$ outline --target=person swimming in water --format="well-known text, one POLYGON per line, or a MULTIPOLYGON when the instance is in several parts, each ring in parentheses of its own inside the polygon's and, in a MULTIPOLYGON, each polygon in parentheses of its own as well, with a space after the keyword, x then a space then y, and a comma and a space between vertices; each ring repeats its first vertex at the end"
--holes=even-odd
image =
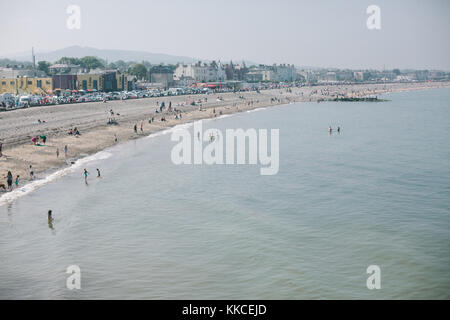
POLYGON ((339 125, 337 128, 337 132, 340 133, 341 129, 339 125))
POLYGON ((333 130, 331 126, 328 128, 329 135, 330 134, 332 134, 332 130, 333 130))

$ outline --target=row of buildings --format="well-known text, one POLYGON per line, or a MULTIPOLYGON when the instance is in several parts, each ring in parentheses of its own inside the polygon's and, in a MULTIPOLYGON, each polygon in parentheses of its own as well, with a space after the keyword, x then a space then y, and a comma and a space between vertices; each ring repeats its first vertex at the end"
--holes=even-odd
POLYGON ((165 77, 165 86, 178 85, 189 85, 201 82, 212 82, 239 81, 252 83, 267 82, 299 82, 312 84, 317 83, 344 83, 367 82, 424 81, 437 81, 450 80, 450 73, 444 71, 430 70, 405 70, 401 71, 397 69, 391 70, 376 70, 322 69, 300 69, 288 64, 259 65, 255 65, 248 67, 244 64, 233 64, 233 62, 226 64, 213 62, 208 64, 200 62, 189 64, 179 64, 172 75, 169 70, 165 77))
POLYGON ((231 63, 227 64, 217 63, 214 61, 210 64, 199 62, 192 64, 182 64, 178 65, 173 74, 173 80, 176 82, 188 84, 198 82, 212 82, 235 81, 260 82, 269 81, 281 81, 285 82, 296 81, 296 68, 292 65, 283 64, 279 65, 274 64, 273 66, 260 65, 247 68, 245 64, 240 65, 231 63))
POLYGON ((69 90, 100 91, 105 92, 131 90, 135 81, 134 77, 132 77, 114 70, 94 70, 87 72, 82 72, 77 66, 61 65, 51 65, 53 76, 48 76, 44 73, 36 70, 22 70, 18 71, 10 68, 0 68, 0 94, 4 93, 19 94, 40 94, 44 95, 53 94, 58 94, 62 91, 69 90))
POLYGON ((397 69, 380 71, 381 70, 355 70, 320 69, 316 70, 297 70, 297 80, 299 81, 311 83, 336 83, 371 82, 402 82, 425 81, 439 81, 450 80, 450 73, 442 71, 432 70, 405 70, 401 71, 397 69))
POLYGON ((0 68, 0 94, 7 92, 14 94, 59 94, 63 91, 69 90, 100 91, 104 92, 119 91, 128 91, 136 89, 155 88, 162 88, 166 89, 177 86, 189 86, 201 83, 215 83, 234 82, 249 83, 272 82, 298 82, 311 84, 332 83, 415 81, 435 81, 450 80, 450 73, 442 71, 416 70, 405 70, 401 71, 397 69, 381 71, 377 70, 306 69, 299 69, 290 64, 256 65, 248 67, 244 63, 240 64, 215 62, 208 63, 200 62, 189 64, 179 64, 175 67, 160 65, 152 66, 144 80, 117 70, 106 70, 102 69, 86 70, 77 65, 63 64, 55 64, 49 67, 50 76, 34 68, 17 70, 12 68, 0 68))

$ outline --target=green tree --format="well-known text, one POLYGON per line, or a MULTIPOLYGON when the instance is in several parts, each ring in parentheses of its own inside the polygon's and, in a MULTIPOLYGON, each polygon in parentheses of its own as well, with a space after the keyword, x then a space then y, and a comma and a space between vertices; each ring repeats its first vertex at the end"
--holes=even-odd
POLYGON ((40 70, 44 72, 48 75, 49 75, 49 68, 51 64, 49 62, 45 61, 39 61, 38 64, 38 70, 40 70))
POLYGON ((138 79, 142 79, 147 77, 147 73, 148 71, 144 64, 137 64, 130 68, 130 74, 135 75, 138 79))
POLYGON ((116 67, 119 71, 123 72, 127 70, 128 70, 128 65, 125 61, 121 60, 119 60, 115 62, 114 63, 116 67))
POLYGON ((104 67, 104 63, 98 58, 93 56, 86 56, 82 58, 81 57, 80 62, 82 67, 89 69, 103 68, 104 67))
POLYGON ((71 57, 61 57, 57 62, 57 63, 62 64, 77 65, 81 65, 81 63, 80 59, 71 57))

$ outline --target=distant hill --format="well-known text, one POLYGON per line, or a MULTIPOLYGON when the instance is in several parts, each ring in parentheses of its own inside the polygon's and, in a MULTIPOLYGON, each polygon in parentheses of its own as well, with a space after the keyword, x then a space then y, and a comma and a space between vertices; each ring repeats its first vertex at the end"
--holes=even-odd
MULTIPOLYGON (((154 64, 158 64, 162 63, 167 64, 172 64, 183 63, 187 64, 199 61, 206 62, 210 62, 213 60, 207 59, 200 59, 183 56, 177 56, 165 54, 140 51, 126 50, 101 49, 90 47, 73 46, 49 52, 35 52, 37 62, 38 61, 46 60, 44 61, 54 62, 63 57, 70 57, 79 58, 87 56, 95 56, 103 60, 107 59, 110 62, 114 62, 118 60, 140 62, 144 60, 154 64)), ((16 54, 11 54, 6 56, 0 57, 0 59, 5 58, 16 61, 22 61, 31 62, 31 52, 24 52, 16 54)), ((247 66, 253 65, 257 65, 258 63, 246 60, 234 60, 233 63, 240 63, 245 62, 247 66)), ((230 60, 221 59, 222 63, 228 63, 230 60)))
MULTIPOLYGON (((47 61, 54 62, 58 60, 62 57, 73 57, 80 58, 86 56, 95 56, 102 59, 107 59, 109 63, 119 60, 139 62, 145 60, 153 64, 166 63, 164 64, 189 63, 197 61, 197 59, 191 57, 168 55, 169 54, 152 53, 141 51, 122 50, 104 49, 99 49, 91 47, 73 46, 49 52, 37 52, 35 53, 37 61, 45 60, 47 61)), ((7 56, 6 58, 22 61, 31 61, 31 53, 19 53, 21 54, 7 56)))

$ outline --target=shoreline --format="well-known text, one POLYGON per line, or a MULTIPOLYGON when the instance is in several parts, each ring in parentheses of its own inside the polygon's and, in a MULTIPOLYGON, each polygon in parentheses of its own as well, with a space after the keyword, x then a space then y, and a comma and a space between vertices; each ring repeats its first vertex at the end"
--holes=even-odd
MULTIPOLYGON (((46 180, 52 175, 64 170, 76 170, 75 164, 81 160, 95 155, 111 147, 136 139, 147 137, 155 133, 170 129, 176 126, 204 119, 218 118, 222 115, 229 115, 261 108, 301 102, 316 102, 321 99, 332 97, 329 92, 347 93, 351 90, 352 96, 360 97, 369 95, 438 88, 450 88, 450 83, 427 83, 384 85, 345 85, 334 87, 323 86, 291 88, 292 92, 288 92, 284 89, 273 89, 260 92, 262 93, 250 92, 187 96, 177 96, 141 99, 137 100, 113 101, 106 103, 96 103, 95 108, 90 109, 93 104, 65 105, 59 105, 17 110, 20 116, 18 121, 26 119, 30 122, 30 112, 34 116, 54 114, 57 108, 66 107, 61 112, 61 116, 57 115, 55 120, 49 121, 49 127, 44 132, 48 137, 48 143, 40 148, 24 141, 29 137, 28 131, 36 135, 41 135, 39 125, 33 124, 25 124, 26 130, 19 135, 18 139, 9 143, 2 136, 0 139, 7 147, 0 159, 0 172, 6 173, 11 170, 14 178, 20 174, 19 187, 12 190, 19 190, 34 181, 46 180), (183 119, 174 120, 175 113, 164 112, 157 114, 151 111, 163 100, 168 107, 168 102, 172 100, 172 107, 183 111, 183 119), (67 135, 66 126, 59 126, 56 131, 54 127, 58 121, 63 121, 68 113, 71 127, 79 127, 82 136, 77 137, 67 135), (72 110, 73 106, 88 110, 87 116, 92 115, 103 119, 103 121, 83 118, 79 119, 75 118, 72 110), (111 108, 122 116, 118 117, 119 125, 107 125, 108 112, 111 108), (182 106, 182 102, 197 101, 206 97, 208 101, 199 105, 195 106, 186 105, 182 106), (29 176, 28 169, 30 164, 34 167, 36 179, 32 180, 25 178, 29 176), (64 157, 63 145, 68 145, 68 158, 64 157), (313 91, 324 90, 328 88, 326 94, 314 94, 313 91), (144 133, 139 133, 140 129, 140 121, 143 121, 144 133), (133 127, 135 123, 138 127, 138 134, 134 134, 133 127), (154 123, 148 124, 149 116, 155 118, 154 123), (128 114, 129 108, 136 108, 136 112, 128 114), (119 141, 114 143, 114 134, 118 135, 119 141), (56 157, 56 147, 60 152, 59 158, 56 157), (217 96, 223 97, 223 101, 218 101, 217 96), (162 115, 166 118, 164 122, 160 121, 162 115)), ((0 202, 10 202, 5 196, 11 193, 0 190, 0 202)), ((4 119, 0 113, 0 129, 4 119)), ((11 115, 16 111, 8 111, 11 115)))

